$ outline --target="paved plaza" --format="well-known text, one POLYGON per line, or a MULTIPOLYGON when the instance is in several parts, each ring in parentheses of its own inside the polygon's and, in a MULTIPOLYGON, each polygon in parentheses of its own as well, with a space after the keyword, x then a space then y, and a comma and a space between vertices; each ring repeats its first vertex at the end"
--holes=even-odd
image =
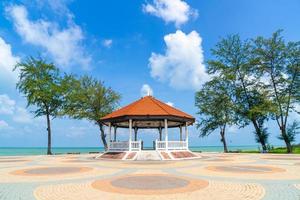
POLYGON ((0 200, 12 200, 16 199, 29 200, 33 199, 46 200, 89 199, 204 199, 245 199, 249 200, 254 199, 277 200, 275 199, 300 200, 300 156, 296 155, 252 154, 232 154, 210 153, 200 153, 198 159, 166 161, 137 161, 103 160, 95 159, 96 154, 73 155, 0 157, 0 200))

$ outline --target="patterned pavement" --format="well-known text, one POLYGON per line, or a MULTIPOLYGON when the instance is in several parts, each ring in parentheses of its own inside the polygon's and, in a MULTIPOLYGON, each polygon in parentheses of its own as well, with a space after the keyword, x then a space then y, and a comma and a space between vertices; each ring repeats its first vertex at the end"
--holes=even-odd
POLYGON ((27 156, 9 157, 0 157, 0 200, 12 200, 16 199, 25 200, 37 199, 42 200, 95 199, 208 199, 239 199, 252 200, 256 199, 271 200, 281 199, 290 200, 300 200, 300 155, 250 154, 201 153, 198 159, 169 161, 135 161, 97 160, 94 155, 27 156))

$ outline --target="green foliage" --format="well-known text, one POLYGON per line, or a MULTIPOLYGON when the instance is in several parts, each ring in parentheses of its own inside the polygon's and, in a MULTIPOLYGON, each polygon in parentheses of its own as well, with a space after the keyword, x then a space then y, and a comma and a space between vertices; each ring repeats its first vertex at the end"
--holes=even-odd
POLYGON ((99 124, 100 118, 110 113, 117 108, 120 99, 120 95, 109 87, 105 87, 103 83, 91 77, 87 76, 80 77, 79 79, 71 75, 65 77, 63 81, 63 85, 67 85, 68 91, 65 97, 64 108, 62 114, 67 115, 73 118, 78 119, 86 119, 99 124))
POLYGON ((273 109, 271 113, 272 118, 275 119, 281 131, 281 134, 287 146, 288 152, 292 151, 291 145, 288 138, 286 129, 289 113, 293 111, 297 103, 299 103, 300 85, 300 42, 285 42, 281 35, 282 29, 273 34, 271 38, 257 37, 253 42, 253 63, 255 71, 262 77, 268 80, 264 81, 264 86, 269 94, 269 98, 273 105, 273 109))
POLYGON ((62 105, 64 89, 60 86, 61 78, 59 75, 59 71, 53 63, 48 63, 42 59, 36 59, 31 57, 24 62, 19 63, 14 67, 20 71, 19 80, 17 84, 17 88, 20 92, 24 94, 28 102, 28 106, 32 105, 36 107, 34 112, 36 117, 38 116, 49 115, 53 117, 56 117, 62 105))
POLYGON ((68 90, 65 99, 62 115, 67 115, 72 118, 79 119, 86 119, 93 122, 99 126, 101 134, 101 139, 106 150, 107 148, 106 135, 104 132, 103 125, 100 121, 100 118, 110 113, 117 108, 120 99, 120 95, 109 87, 105 87, 103 83, 91 77, 87 76, 80 77, 78 80, 74 75, 70 75, 64 77, 63 84, 68 90))
POLYGON ((252 53, 252 47, 250 41, 242 41, 238 35, 231 35, 226 38, 221 39, 221 41, 217 43, 216 47, 211 50, 216 59, 208 61, 208 73, 227 83, 226 87, 226 91, 231 97, 232 104, 234 105, 234 118, 237 119, 238 123, 241 127, 245 126, 251 123, 254 125, 256 133, 255 134, 260 138, 259 140, 265 151, 266 147, 266 143, 264 140, 268 135, 264 130, 259 127, 258 120, 264 119, 267 120, 272 108, 272 104, 268 99, 268 92, 265 88, 262 80, 260 80, 260 75, 253 69, 252 62, 253 58, 252 53))
MULTIPOLYGON (((300 123, 297 121, 293 121, 293 123, 288 125, 287 127, 287 131, 286 135, 287 139, 290 143, 295 142, 296 138, 296 135, 300 133, 300 123)), ((283 135, 279 135, 278 137, 280 140, 284 140, 284 136, 283 135)))
POLYGON ((51 122, 50 115, 53 119, 58 116, 63 104, 63 99, 66 88, 61 86, 61 79, 58 68, 52 63, 48 63, 42 59, 36 59, 31 57, 24 62, 19 63, 15 66, 15 70, 17 69, 20 71, 19 80, 17 84, 17 88, 20 92, 24 94, 27 100, 27 106, 34 106, 35 110, 34 111, 35 117, 42 116, 46 116, 47 121, 48 143, 48 147, 47 154, 52 154, 51 149, 51 122))
POLYGON ((198 113, 200 117, 198 125, 197 123, 197 128, 200 129, 200 136, 206 136, 215 130, 222 127, 227 125, 231 125, 235 124, 237 120, 234 113, 234 106, 232 103, 230 94, 228 94, 227 89, 227 83, 217 78, 213 78, 213 79, 205 84, 201 90, 196 93, 196 97, 195 102, 198 109, 197 115, 198 113))

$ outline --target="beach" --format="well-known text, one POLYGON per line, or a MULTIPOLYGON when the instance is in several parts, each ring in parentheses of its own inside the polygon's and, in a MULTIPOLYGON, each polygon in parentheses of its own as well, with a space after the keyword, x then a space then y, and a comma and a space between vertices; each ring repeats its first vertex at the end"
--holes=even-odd
POLYGON ((48 156, 44 155, 30 156, 0 156, 0 200, 22 199, 26 200, 35 199, 41 200, 76 199, 248 199, 263 199, 267 200, 282 199, 300 199, 300 155, 276 154, 237 154, 207 153, 196 153, 199 157, 195 159, 167 161, 131 161, 95 159, 99 154, 57 155, 48 156))

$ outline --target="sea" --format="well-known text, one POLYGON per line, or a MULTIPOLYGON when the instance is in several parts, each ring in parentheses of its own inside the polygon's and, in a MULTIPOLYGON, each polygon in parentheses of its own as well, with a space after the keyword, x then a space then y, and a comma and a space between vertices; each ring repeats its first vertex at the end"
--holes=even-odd
MULTIPOLYGON (((46 155, 47 151, 47 147, 0 147, 0 156, 10 156, 29 155, 46 155)), ((105 148, 101 147, 53 147, 52 149, 52 153, 55 154, 59 154, 78 153, 83 154, 91 152, 103 152, 105 148)), ((192 151, 211 152, 223 152, 223 146, 191 146, 188 148, 192 151)), ((243 150, 258 150, 258 145, 254 145, 252 146, 230 146, 228 147, 230 151, 243 150)))

